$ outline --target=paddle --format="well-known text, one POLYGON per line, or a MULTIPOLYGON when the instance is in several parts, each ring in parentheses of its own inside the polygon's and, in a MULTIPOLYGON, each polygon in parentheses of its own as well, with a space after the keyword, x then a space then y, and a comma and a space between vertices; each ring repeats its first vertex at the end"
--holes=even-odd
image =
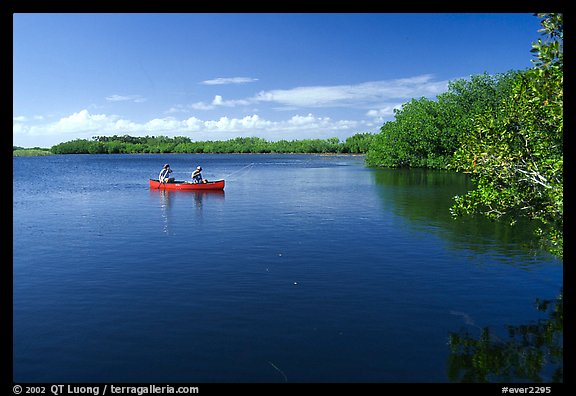
POLYGON ((158 182, 159 182, 158 185, 157 189, 160 189, 161 183, 162 185, 162 181, 164 170, 166 168, 163 168, 159 175, 158 182))

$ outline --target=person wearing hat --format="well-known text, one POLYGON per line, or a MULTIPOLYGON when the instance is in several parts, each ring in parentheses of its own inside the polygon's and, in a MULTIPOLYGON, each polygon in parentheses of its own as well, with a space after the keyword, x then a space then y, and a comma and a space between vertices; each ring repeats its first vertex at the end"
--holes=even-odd
POLYGON ((192 179, 193 183, 206 183, 209 181, 208 180, 203 178, 201 174, 202 168, 201 166, 197 166, 197 167, 192 174, 192 179))
POLYGON ((158 178, 161 183, 165 183, 174 182, 175 178, 168 176, 173 172, 169 164, 165 164, 162 169, 160 173, 158 178))

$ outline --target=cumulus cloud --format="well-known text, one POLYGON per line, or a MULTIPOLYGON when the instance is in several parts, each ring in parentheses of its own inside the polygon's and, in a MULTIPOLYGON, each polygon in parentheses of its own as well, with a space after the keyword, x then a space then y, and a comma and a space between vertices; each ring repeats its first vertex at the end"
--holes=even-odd
POLYGON ((221 95, 216 95, 213 100, 212 103, 215 107, 217 105, 221 105, 223 103, 223 99, 221 95))
POLYGON ((247 106, 253 103, 249 100, 224 100, 221 95, 215 95, 212 101, 208 103, 202 101, 187 105, 177 104, 165 112, 169 114, 176 113, 186 113, 192 110, 212 110, 218 107, 228 107, 247 106))
MULTIPOLYGON (((102 131, 110 131, 119 130, 116 125, 119 121, 119 126, 124 126, 118 116, 102 114, 91 114, 86 108, 70 115, 61 118, 55 122, 47 123, 36 123, 32 124, 25 122, 13 122, 13 142, 23 142, 19 145, 28 146, 50 146, 60 142, 80 138, 90 138, 95 135, 100 135, 102 131)), ((38 121, 37 117, 33 118, 38 121)))
POLYGON ((208 85, 215 85, 236 84, 242 84, 254 82, 259 80, 257 78, 245 77, 229 77, 227 78, 217 78, 209 80, 202 81, 201 84, 208 85))
MULTIPOLYGON (((13 135, 15 141, 23 142, 27 140, 50 146, 65 141, 76 139, 88 139, 97 135, 130 134, 134 136, 157 134, 172 136, 187 136, 197 140, 225 140, 238 136, 257 136, 272 140, 283 138, 288 139, 296 139, 317 137, 324 138, 333 136, 337 133, 349 135, 356 133, 354 129, 361 126, 362 122, 351 120, 333 120, 329 117, 319 117, 310 113, 306 115, 294 115, 287 119, 281 120, 269 120, 254 114, 238 118, 224 116, 217 119, 210 119, 204 120, 194 117, 183 119, 172 117, 156 118, 143 122, 134 122, 115 115, 97 114, 91 114, 86 108, 60 119, 56 122, 39 125, 28 125, 22 122, 13 121, 13 135)), ((33 143, 28 146, 38 145, 33 143)))
POLYGON ((392 105, 386 105, 382 107, 376 109, 372 109, 367 112, 366 115, 370 117, 375 117, 379 118, 386 117, 390 117, 394 115, 394 110, 401 109, 402 105, 402 103, 398 103, 400 104, 392 105))
MULTIPOLYGON (((104 114, 90 114, 88 110, 84 109, 69 116, 62 118, 55 123, 48 125, 48 131, 54 133, 73 133, 79 131, 98 131, 102 126, 107 125, 110 121, 110 117, 104 114)), ((36 126, 32 128, 43 128, 40 126, 36 126)))
POLYGON ((309 113, 307 116, 304 116, 296 115, 290 118, 288 121, 289 124, 300 126, 312 123, 316 121, 316 118, 312 116, 313 115, 309 113))
POLYGON ((236 100, 224 100, 222 96, 220 95, 216 95, 213 100, 212 103, 213 106, 221 106, 228 107, 245 106, 249 105, 253 102, 252 101, 244 99, 236 100))

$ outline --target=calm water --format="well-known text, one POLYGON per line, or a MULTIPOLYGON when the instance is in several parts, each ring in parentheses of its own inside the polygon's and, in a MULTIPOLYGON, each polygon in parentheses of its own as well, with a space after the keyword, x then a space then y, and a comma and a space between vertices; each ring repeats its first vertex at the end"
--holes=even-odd
POLYGON ((534 307, 535 298, 555 298, 562 285, 562 262, 536 251, 527 226, 513 228, 475 219, 452 221, 448 211, 451 196, 464 193, 469 186, 464 176, 441 172, 376 170, 365 168, 362 157, 287 155, 78 155, 13 158, 14 382, 448 382, 448 333, 466 330, 475 335, 485 326, 505 338, 507 326, 525 324, 543 317, 534 307), (155 178, 166 161, 170 163, 177 179, 187 179, 199 163, 208 179, 226 178, 225 193, 165 192, 148 188, 148 178, 155 178))

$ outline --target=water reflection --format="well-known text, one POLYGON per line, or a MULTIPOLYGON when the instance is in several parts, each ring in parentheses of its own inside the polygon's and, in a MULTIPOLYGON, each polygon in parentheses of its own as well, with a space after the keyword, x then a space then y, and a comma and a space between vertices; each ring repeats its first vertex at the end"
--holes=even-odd
POLYGON ((168 235, 172 235, 172 209, 177 202, 182 203, 184 207, 191 204, 191 207, 196 207, 198 215, 202 215, 202 212, 205 202, 211 200, 223 200, 225 195, 223 190, 195 191, 175 191, 155 189, 150 189, 151 194, 159 196, 160 204, 160 209, 163 226, 163 232, 168 235))
POLYGON ((205 200, 217 199, 218 200, 223 200, 225 196, 224 190, 216 190, 214 191, 196 191, 192 192, 193 202, 197 208, 201 209, 205 200))
POLYGON ((537 237, 533 234, 536 224, 527 220, 520 220, 512 227, 506 220, 492 221, 480 216, 470 216, 454 219, 449 210, 453 202, 453 197, 467 192, 473 185, 466 175, 452 172, 422 169, 380 169, 372 173, 375 184, 381 187, 378 193, 385 207, 408 222, 410 226, 438 234, 449 243, 452 249, 466 249, 479 253, 484 253, 489 250, 493 250, 505 257, 543 253, 539 247, 537 237))
POLYGON ((167 234, 167 235, 171 235, 170 219, 171 217, 169 214, 171 207, 171 196, 169 191, 163 190, 158 190, 160 197, 160 202, 161 214, 163 225, 163 232, 167 234))
POLYGON ((480 329, 480 333, 476 338, 467 330, 449 334, 449 344, 451 352, 448 361, 448 376, 451 382, 516 382, 520 381, 541 382, 563 382, 563 299, 561 291, 559 297, 553 300, 536 300, 536 309, 547 314, 546 318, 533 323, 517 326, 508 326, 508 339, 504 340, 492 334, 488 327, 480 329))

